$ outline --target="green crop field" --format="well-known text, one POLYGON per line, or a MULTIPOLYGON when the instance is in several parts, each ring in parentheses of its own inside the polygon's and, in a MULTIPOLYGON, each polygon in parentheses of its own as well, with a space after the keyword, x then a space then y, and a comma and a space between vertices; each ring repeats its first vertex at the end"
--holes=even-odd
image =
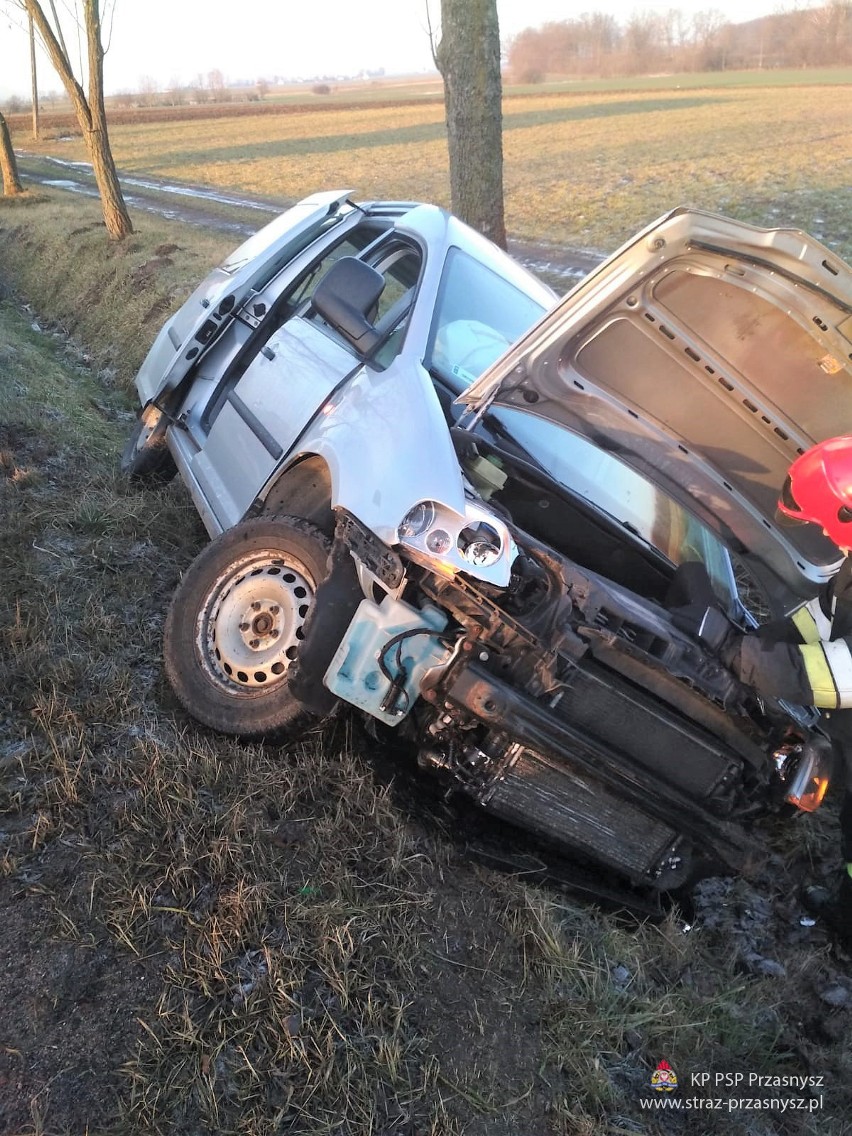
MULTIPOLYGON (((683 203, 723 212, 763 225, 793 225, 809 230, 847 258, 852 254, 852 177, 852 99, 846 84, 780 87, 751 85, 686 88, 687 76, 679 89, 653 90, 509 94, 503 107, 507 225, 513 236, 603 250, 611 249, 665 210, 683 203)), ((449 202, 443 105, 438 100, 414 102, 400 89, 400 102, 339 106, 313 101, 296 113, 245 115, 221 118, 176 119, 112 127, 116 161, 124 173, 143 173, 290 200, 322 187, 350 186, 358 195, 449 202)), ((39 150, 72 159, 86 158, 81 139, 42 142, 39 150)))
POLYGON ((781 88, 793 86, 844 85, 852 83, 852 67, 834 67, 830 68, 798 68, 739 71, 688 72, 676 74, 554 80, 539 84, 513 85, 510 89, 513 94, 553 92, 612 92, 709 88, 713 89, 745 87, 781 88))

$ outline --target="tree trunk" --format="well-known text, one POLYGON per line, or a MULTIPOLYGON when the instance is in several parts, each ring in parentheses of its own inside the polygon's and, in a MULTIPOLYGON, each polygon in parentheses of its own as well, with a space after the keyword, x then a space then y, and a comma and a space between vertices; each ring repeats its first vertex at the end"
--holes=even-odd
POLYGON ((5 118, 0 113, 0 172, 5 196, 16 196, 24 192, 18 173, 16 161, 7 124, 5 118))
POLYGON ((93 128, 87 136, 87 144, 101 201, 105 224, 109 235, 112 239, 120 240, 133 232, 132 224, 122 194, 104 123, 102 128, 93 128))
POLYGON ((132 224, 124 202, 109 144, 103 95, 103 52, 99 8, 99 0, 84 0, 84 14, 87 43, 89 75, 89 100, 74 75, 66 52, 50 25, 38 0, 21 0, 31 15, 47 52, 70 98, 88 150, 101 200, 105 224, 110 238, 119 240, 133 232, 132 224))
POLYGON ((436 52, 436 61, 443 76, 448 137, 452 210, 463 220, 505 249, 506 242, 503 200, 502 118, 499 27, 495 0, 441 0, 441 39, 436 52))
POLYGON ((103 51, 99 10, 99 0, 83 0, 87 35, 89 74, 89 106, 91 114, 91 132, 86 138, 101 199, 106 227, 111 238, 120 240, 134 231, 122 194, 108 138, 103 88, 103 51))

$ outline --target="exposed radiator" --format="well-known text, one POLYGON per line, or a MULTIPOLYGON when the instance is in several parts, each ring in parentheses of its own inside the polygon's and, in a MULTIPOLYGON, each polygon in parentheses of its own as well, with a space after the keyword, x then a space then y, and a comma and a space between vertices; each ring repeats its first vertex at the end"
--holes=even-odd
POLYGON ((722 743, 660 703, 646 692, 638 690, 612 671, 604 671, 585 660, 566 677, 566 688, 554 712, 589 736, 630 755, 659 779, 661 786, 677 786, 696 798, 706 798, 722 783, 727 773, 737 774, 737 766, 722 743))
POLYGON ((564 764, 519 746, 512 746, 500 772, 479 801, 486 809, 507 821, 532 830, 540 836, 587 853, 637 880, 646 882, 677 840, 675 831, 611 793, 606 787, 564 764))

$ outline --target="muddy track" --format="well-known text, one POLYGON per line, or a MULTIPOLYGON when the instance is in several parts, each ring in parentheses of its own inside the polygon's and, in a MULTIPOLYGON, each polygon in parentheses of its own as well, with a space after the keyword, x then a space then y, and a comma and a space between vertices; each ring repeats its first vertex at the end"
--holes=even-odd
MULTIPOLYGON (((149 212, 169 219, 239 236, 249 236, 291 203, 223 192, 208 187, 158 178, 121 175, 120 182, 129 208, 149 212)), ((602 254, 541 242, 524 241, 509 239, 509 250, 513 256, 559 291, 564 291, 603 260, 602 254)), ((19 155, 19 170, 25 181, 92 197, 98 197, 90 164, 24 153, 19 155)))

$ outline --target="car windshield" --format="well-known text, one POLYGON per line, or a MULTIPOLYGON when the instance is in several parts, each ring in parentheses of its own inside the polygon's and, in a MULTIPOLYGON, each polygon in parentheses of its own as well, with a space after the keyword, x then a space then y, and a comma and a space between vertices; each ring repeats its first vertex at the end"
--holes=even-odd
POLYGON ((724 546, 712 532, 682 507, 617 458, 599 449, 587 440, 556 424, 520 410, 502 407, 491 411, 490 416, 499 422, 503 430, 558 482, 613 518, 628 531, 645 541, 675 565, 698 560, 705 565, 717 595, 730 613, 736 608, 737 592, 729 555, 724 546))
POLYGON ((448 254, 439 290, 438 300, 430 334, 426 365, 458 393, 477 378, 508 349, 510 345, 540 319, 546 308, 465 252, 453 246, 448 254))

